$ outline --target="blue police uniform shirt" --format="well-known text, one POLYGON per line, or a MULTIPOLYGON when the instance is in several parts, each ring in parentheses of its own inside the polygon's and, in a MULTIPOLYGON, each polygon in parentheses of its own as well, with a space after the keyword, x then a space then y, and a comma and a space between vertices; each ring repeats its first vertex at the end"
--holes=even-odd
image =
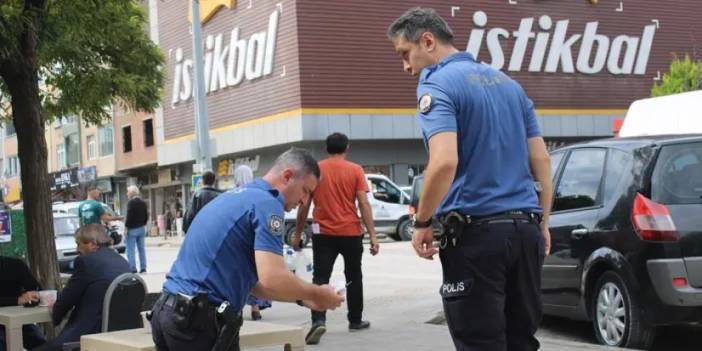
POLYGON ((254 255, 254 251, 265 251, 283 255, 284 207, 284 197, 264 180, 259 178, 240 188, 221 194, 205 206, 194 219, 164 285, 164 291, 171 294, 181 293, 192 296, 199 292, 206 292, 211 302, 218 304, 226 299, 236 311, 242 309, 252 289, 258 281, 254 255))
POLYGON ((437 211, 438 216, 455 210, 467 215, 484 216, 515 210, 541 213, 534 181, 529 165, 527 139, 541 134, 535 115, 533 103, 526 95, 521 86, 505 74, 487 65, 476 62, 469 53, 460 52, 451 55, 439 63, 425 68, 421 73, 417 89, 418 105, 417 116, 427 149, 429 138, 440 132, 456 132, 458 140, 458 166, 454 181, 437 211))

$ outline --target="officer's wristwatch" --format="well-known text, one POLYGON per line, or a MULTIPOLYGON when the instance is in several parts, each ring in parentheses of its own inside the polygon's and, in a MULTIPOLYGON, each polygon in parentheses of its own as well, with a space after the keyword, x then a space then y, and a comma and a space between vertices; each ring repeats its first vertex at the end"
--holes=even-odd
POLYGON ((426 221, 419 221, 417 220, 417 216, 416 214, 412 216, 412 226, 415 228, 426 228, 431 226, 433 221, 433 217, 431 217, 426 221))

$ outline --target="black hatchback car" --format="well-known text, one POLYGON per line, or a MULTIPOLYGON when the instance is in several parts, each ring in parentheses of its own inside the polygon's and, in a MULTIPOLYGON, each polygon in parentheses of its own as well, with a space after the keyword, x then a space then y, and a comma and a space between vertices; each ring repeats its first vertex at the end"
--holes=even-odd
POLYGON ((552 242, 552 254, 545 259, 542 275, 543 310, 547 314, 591 321, 598 341, 606 345, 646 349, 652 345, 656 326, 702 321, 702 135, 665 136, 600 140, 559 149, 551 153, 554 194, 550 227, 552 242))

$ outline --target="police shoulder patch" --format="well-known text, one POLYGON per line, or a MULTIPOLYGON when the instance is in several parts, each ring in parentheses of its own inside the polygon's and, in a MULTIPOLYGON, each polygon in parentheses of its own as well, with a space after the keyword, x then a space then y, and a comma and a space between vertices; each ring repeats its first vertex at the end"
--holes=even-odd
POLYGON ((429 112, 432 106, 432 98, 431 94, 427 93, 420 97, 417 108, 420 113, 425 113, 429 112))
POLYGON ((272 215, 269 217, 268 224, 268 228, 270 232, 277 235, 278 234, 282 234, 284 227, 284 223, 283 218, 277 215, 272 215))

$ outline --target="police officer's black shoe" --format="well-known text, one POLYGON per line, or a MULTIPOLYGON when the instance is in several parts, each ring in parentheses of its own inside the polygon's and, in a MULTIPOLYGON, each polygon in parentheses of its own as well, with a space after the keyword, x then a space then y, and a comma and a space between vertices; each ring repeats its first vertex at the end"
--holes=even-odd
POLYGON ((368 321, 362 321, 358 322, 350 322, 348 327, 350 331, 355 331, 359 330, 368 329, 370 326, 370 322, 368 321))
POLYGON ((313 322, 310 330, 305 338, 306 344, 310 345, 314 345, 318 344, 322 336, 326 331, 326 325, 322 322, 313 322))

